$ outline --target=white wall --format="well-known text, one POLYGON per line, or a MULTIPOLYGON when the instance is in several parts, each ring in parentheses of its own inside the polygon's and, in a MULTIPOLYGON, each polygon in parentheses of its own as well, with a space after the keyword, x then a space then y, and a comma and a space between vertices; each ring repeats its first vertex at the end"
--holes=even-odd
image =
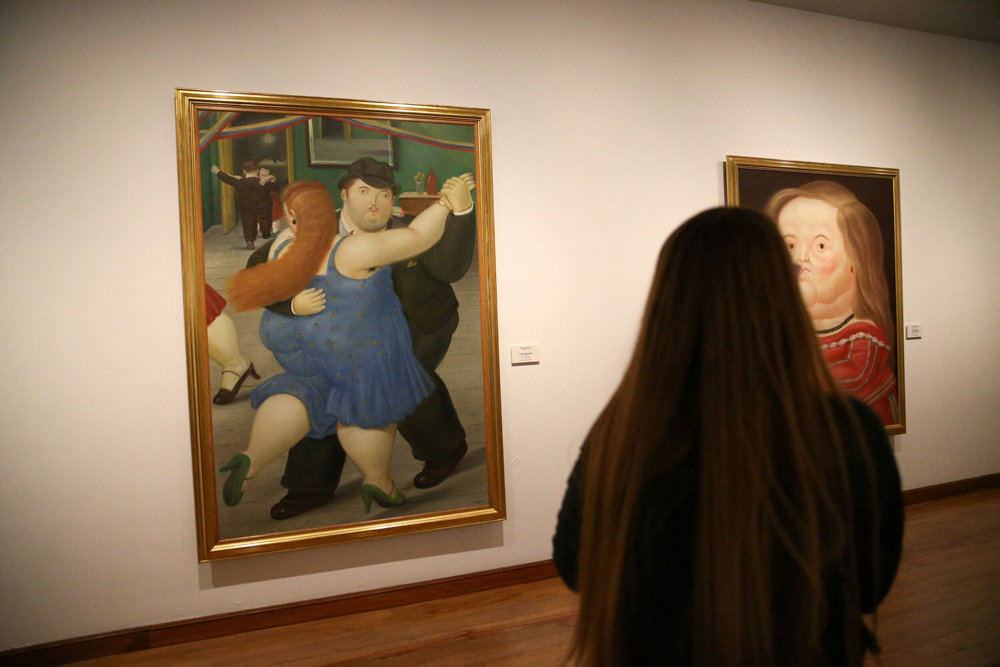
POLYGON ((900 168, 905 320, 923 322, 926 337, 905 344, 908 433, 895 439, 906 488, 913 488, 1000 472, 999 293, 1000 47, 733 0, 657 2, 307 2, 230 2, 4 2, 0 8, 0 104, 5 122, 0 310, 2 314, 0 520, 0 649, 545 560, 563 482, 582 436, 623 369, 659 245, 671 229, 696 211, 722 202, 722 163, 727 154, 900 168), (196 563, 181 284, 173 93, 179 87, 492 108, 500 359, 512 344, 541 343, 542 365, 501 369, 504 439, 506 468, 509 520, 504 523, 213 564, 196 563))

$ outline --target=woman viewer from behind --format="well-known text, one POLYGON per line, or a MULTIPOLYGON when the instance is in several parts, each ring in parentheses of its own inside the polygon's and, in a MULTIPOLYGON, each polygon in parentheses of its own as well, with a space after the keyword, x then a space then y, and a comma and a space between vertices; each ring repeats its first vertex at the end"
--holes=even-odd
POLYGON ((554 539, 554 559, 562 578, 582 596, 572 651, 579 663, 594 665, 658 664, 763 665, 861 664, 866 649, 877 650, 861 615, 873 612, 895 577, 901 549, 903 511, 898 471, 881 421, 867 406, 841 392, 827 370, 797 287, 792 263, 774 222, 748 209, 722 208, 705 211, 684 223, 668 239, 661 250, 638 341, 622 382, 593 426, 569 480, 554 539))

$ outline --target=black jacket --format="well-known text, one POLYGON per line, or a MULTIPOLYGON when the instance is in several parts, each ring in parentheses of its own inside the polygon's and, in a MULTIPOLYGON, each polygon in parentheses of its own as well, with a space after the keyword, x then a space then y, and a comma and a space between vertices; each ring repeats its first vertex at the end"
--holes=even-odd
MULTIPOLYGON (((686 612, 690 605, 694 561, 697 473, 692 467, 655 478, 642 492, 638 522, 634 535, 625 587, 635 617, 625 620, 637 664, 685 664, 685 658, 666 654, 678 646, 684 646, 692 631, 686 612)), ((857 450, 847 452, 855 507, 855 526, 859 584, 862 612, 871 613, 888 592, 898 568, 902 544, 903 510, 900 480, 894 456, 880 418, 860 401, 850 399, 867 441, 855 444, 868 448, 874 469, 880 528, 877 545, 872 544, 872 494, 857 450), (878 572, 871 572, 872 555, 878 547, 878 572)), ((553 555, 556 568, 569 588, 577 590, 577 563, 584 493, 584 460, 582 453, 573 468, 559 513, 553 544, 553 555)), ((843 629, 834 623, 826 628, 822 650, 829 664, 850 663, 837 639, 843 637, 843 629)), ((835 619, 844 602, 835 572, 827 583, 830 618, 835 619)), ((863 637, 870 638, 858 619, 863 637)))

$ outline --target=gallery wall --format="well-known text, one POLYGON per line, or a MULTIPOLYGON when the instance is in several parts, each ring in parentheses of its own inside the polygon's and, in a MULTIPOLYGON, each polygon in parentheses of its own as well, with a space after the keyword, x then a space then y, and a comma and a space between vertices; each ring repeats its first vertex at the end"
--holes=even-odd
POLYGON ((659 244, 683 218, 723 200, 722 164, 727 154, 899 168, 901 187, 904 320, 923 324, 923 339, 904 342, 907 434, 893 438, 906 489, 1000 472, 1000 351, 998 293, 1000 109, 1000 46, 861 23, 740 0, 491 2, 171 1, 16 1, 0 4, 0 98, 6 130, 0 305, 3 314, 0 401, 0 543, 0 649, 379 588, 545 560, 566 475, 589 424, 612 390, 628 356, 659 244), (516 344, 539 343, 541 364, 500 368, 508 521, 501 523, 209 564, 197 564, 185 360, 173 95, 177 87, 490 108, 492 116, 500 359, 516 344))

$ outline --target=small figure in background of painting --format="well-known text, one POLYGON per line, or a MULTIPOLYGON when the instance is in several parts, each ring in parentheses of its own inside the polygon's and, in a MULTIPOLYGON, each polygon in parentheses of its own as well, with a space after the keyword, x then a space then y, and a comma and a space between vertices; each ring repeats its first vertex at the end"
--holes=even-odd
POLYGON ((273 211, 272 192, 277 192, 280 188, 275 177, 265 168, 261 168, 256 161, 245 161, 243 165, 243 177, 234 176, 220 170, 217 165, 212 165, 211 171, 222 182, 234 187, 237 207, 240 213, 244 238, 247 249, 254 249, 259 227, 260 235, 265 239, 271 236, 272 231, 273 211))
POLYGON ((846 188, 836 182, 822 180, 779 191, 772 196, 766 208, 768 215, 777 222, 793 260, 799 267, 799 287, 831 372, 842 388, 871 406, 887 426, 898 422, 897 382, 893 369, 895 327, 889 304, 889 293, 883 267, 883 241, 878 223, 871 211, 846 188))
POLYGON ((231 403, 249 376, 260 379, 252 363, 243 356, 239 346, 235 324, 223 311, 227 301, 214 289, 205 282, 205 301, 207 325, 208 352, 210 359, 222 368, 221 386, 213 399, 213 403, 221 405, 231 403))
POLYGON ((261 185, 268 190, 271 200, 271 208, 272 230, 270 235, 261 237, 265 240, 278 234, 281 221, 283 218, 283 212, 279 194, 279 188, 269 187, 269 183, 277 183, 277 178, 272 174, 268 168, 261 166, 258 172, 258 179, 261 185))

